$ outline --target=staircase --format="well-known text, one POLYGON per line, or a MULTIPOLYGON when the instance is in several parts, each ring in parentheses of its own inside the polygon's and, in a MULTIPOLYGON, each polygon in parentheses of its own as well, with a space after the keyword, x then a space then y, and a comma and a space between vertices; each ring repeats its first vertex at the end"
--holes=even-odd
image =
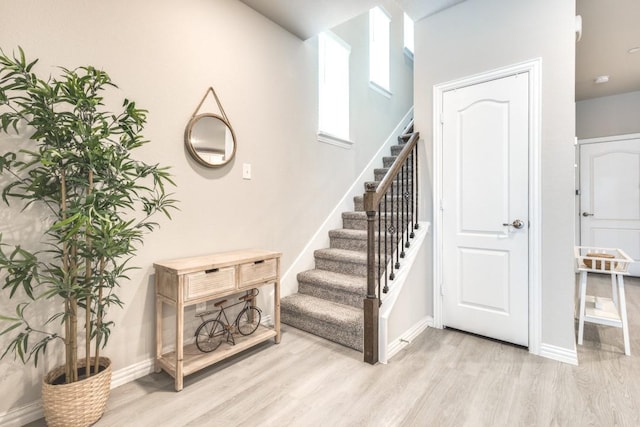
MULTIPOLYGON (((363 206, 363 196, 356 196, 354 200, 354 211, 342 213, 343 228, 329 232, 330 248, 316 250, 314 254, 315 260, 315 269, 302 272, 297 275, 299 286, 298 293, 283 298, 281 302, 281 322, 362 352, 364 327, 363 310, 363 302, 367 293, 367 216, 363 206)), ((375 182, 379 184, 405 145, 401 143, 391 147, 391 156, 383 158, 383 168, 374 169, 375 182)))

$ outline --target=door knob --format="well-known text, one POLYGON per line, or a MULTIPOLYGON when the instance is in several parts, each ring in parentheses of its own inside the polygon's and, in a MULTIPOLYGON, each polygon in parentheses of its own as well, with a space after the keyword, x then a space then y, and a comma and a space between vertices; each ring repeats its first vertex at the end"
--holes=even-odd
POLYGON ((594 216, 594 214, 586 212, 583 212, 582 215, 584 217, 594 216))
POLYGON ((517 219, 510 223, 503 223, 503 226, 511 226, 517 229, 520 229, 524 228, 525 223, 521 220, 517 219))

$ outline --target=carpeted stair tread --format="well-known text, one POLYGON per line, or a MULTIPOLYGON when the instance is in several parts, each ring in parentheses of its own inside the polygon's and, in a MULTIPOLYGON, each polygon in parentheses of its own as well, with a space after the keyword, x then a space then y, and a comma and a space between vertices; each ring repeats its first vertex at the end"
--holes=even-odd
POLYGON ((398 144, 390 147, 391 154, 394 156, 398 156, 402 150, 405 146, 405 144, 398 144))
POLYGON ((346 262, 356 264, 367 264, 367 254, 362 252, 350 250, 331 248, 327 248, 314 251, 314 257, 335 261, 346 262))
POLYGON ((350 229, 346 229, 342 228, 342 229, 329 230, 329 238, 341 238, 357 240, 367 240, 368 236, 367 230, 350 229))
POLYGON ((281 302, 281 314, 282 322, 289 325, 354 349, 359 351, 363 350, 363 309, 336 303, 304 294, 297 293, 283 298, 281 302))
POLYGON ((326 270, 314 269, 302 272, 297 275, 298 281, 312 284, 318 286, 325 286, 350 292, 359 293, 366 296, 366 290, 367 282, 366 278, 359 276, 355 276, 326 270))

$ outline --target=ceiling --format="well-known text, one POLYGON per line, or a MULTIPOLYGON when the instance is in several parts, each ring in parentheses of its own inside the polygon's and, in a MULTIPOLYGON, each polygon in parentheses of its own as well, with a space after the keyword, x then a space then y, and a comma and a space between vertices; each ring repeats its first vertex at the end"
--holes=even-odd
MULTIPOLYGON (((239 0, 303 40, 307 39, 325 30, 329 29, 365 12, 377 5, 382 4, 381 0, 239 0)), ((394 0, 415 21, 465 0, 394 0)))
MULTIPOLYGON (((628 50, 634 47, 640 47, 640 0, 576 0, 577 14, 582 16, 582 37, 576 46, 576 101, 640 90, 640 51, 629 55, 628 50), (594 79, 602 75, 609 75, 609 82, 604 84, 595 84, 594 79)), ((381 0, 239 0, 273 21, 301 39, 305 40, 327 29, 331 28, 365 12, 376 5, 382 3, 381 0)), ((394 0, 415 22, 465 0, 394 0)))
POLYGON ((640 90, 640 51, 629 55, 628 50, 635 47, 640 47, 640 0, 576 0, 577 14, 582 15, 582 37, 576 46, 576 101, 640 90), (594 83, 595 78, 602 75, 609 75, 609 83, 599 84, 594 83))

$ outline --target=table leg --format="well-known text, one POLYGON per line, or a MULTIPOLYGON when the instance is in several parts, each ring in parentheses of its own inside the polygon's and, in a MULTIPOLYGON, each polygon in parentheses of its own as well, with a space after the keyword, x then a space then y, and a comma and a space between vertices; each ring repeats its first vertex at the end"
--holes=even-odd
POLYGON ((619 309, 618 294, 618 292, 616 282, 616 274, 611 274, 611 279, 612 297, 615 307, 619 309))
POLYGON ((624 280, 623 275, 617 275, 619 296, 619 310, 622 323, 623 334, 625 350, 625 354, 629 356, 631 355, 630 348, 630 344, 627 318, 626 305, 626 300, 624 288, 624 280))
POLYGON ((587 273, 586 271, 580 271, 580 296, 579 321, 578 340, 578 344, 581 345, 583 344, 584 322, 585 313, 586 295, 587 273))
POLYGON ((156 355, 155 359, 154 372, 157 373, 161 372, 161 368, 159 362, 162 355, 162 334, 163 328, 162 324, 163 308, 163 304, 162 300, 158 297, 156 297, 156 355))

